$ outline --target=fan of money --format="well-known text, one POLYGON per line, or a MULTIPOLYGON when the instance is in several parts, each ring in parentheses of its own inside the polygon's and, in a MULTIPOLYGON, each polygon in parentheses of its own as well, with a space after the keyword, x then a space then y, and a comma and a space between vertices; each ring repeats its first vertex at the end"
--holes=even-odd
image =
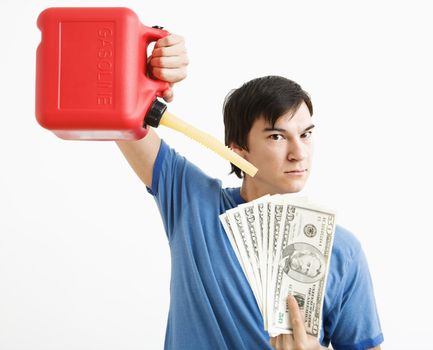
POLYGON ((263 317, 265 329, 272 336, 293 333, 286 303, 288 294, 295 296, 304 318, 306 332, 318 338, 320 333, 324 295, 335 229, 335 213, 310 202, 305 198, 297 198, 292 195, 267 195, 256 200, 238 206, 220 215, 220 220, 235 252, 253 292, 263 317))

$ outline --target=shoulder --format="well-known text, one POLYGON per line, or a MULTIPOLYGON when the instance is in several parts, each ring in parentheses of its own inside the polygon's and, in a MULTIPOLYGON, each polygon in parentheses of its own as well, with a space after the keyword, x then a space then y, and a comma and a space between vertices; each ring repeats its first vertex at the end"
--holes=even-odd
POLYGON ((333 258, 342 259, 341 263, 344 261, 353 260, 357 256, 362 249, 360 242, 356 236, 352 232, 345 228, 337 224, 336 228, 333 246, 332 255, 333 258))
POLYGON ((195 192, 202 194, 210 190, 216 191, 221 190, 221 180, 211 177, 204 172, 197 166, 170 146, 163 140, 161 140, 161 146, 155 162, 153 173, 153 183, 151 191, 152 194, 156 194, 160 191, 171 190, 181 190, 183 193, 192 187, 195 192))
POLYGON ((327 286, 327 291, 328 301, 332 304, 336 301, 336 296, 341 294, 345 289, 345 285, 351 274, 354 266, 358 265, 358 261, 360 254, 362 251, 361 245, 359 241, 351 231, 341 226, 337 225, 335 233, 332 251, 331 255, 329 272, 327 286))
POLYGON ((338 294, 341 298, 345 293, 351 293, 354 288, 359 289, 369 288, 371 282, 368 265, 367 261, 360 242, 354 234, 345 228, 337 225, 331 256, 327 287, 329 300, 335 301, 338 294))

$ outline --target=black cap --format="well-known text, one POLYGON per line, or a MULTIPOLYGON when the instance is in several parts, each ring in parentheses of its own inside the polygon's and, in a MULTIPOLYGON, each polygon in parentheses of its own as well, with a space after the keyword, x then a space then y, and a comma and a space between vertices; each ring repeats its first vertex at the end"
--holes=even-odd
POLYGON ((155 99, 145 117, 143 126, 145 127, 149 125, 155 128, 159 126, 160 121, 163 115, 167 108, 166 104, 165 104, 161 102, 157 99, 155 99))

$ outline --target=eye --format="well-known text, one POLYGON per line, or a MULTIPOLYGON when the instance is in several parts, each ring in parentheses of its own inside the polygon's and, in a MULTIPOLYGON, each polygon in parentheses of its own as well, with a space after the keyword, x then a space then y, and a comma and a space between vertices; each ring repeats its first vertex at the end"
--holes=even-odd
POLYGON ((301 138, 310 138, 312 135, 312 131, 309 131, 301 135, 301 138))
POLYGON ((285 137, 284 136, 280 134, 273 134, 269 136, 269 138, 276 141, 281 140, 285 137))

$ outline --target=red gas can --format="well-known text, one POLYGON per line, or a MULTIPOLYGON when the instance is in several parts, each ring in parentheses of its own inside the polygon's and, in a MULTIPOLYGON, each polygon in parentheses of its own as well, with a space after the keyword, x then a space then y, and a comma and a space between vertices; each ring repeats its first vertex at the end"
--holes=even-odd
POLYGON ((146 67, 148 44, 169 34, 165 30, 143 26, 134 12, 126 8, 48 8, 39 15, 37 24, 42 33, 42 38, 37 50, 36 73, 36 117, 40 125, 50 130, 62 139, 99 140, 130 140, 139 139, 146 135, 147 131, 143 126, 145 117, 158 96, 168 87, 168 83, 148 78, 146 67))

